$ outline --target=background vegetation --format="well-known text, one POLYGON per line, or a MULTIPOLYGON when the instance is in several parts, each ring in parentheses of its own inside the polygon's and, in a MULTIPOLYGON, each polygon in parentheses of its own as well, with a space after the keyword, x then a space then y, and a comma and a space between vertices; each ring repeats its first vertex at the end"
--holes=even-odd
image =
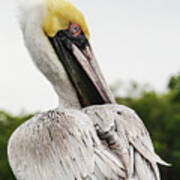
MULTIPOLYGON (((165 93, 161 94, 151 90, 145 91, 138 87, 137 83, 133 83, 127 97, 116 97, 118 103, 126 105, 136 110, 136 111, 143 120, 151 135, 155 146, 156 152, 165 160, 173 165, 172 167, 168 168, 160 167, 161 172, 162 176, 162 180, 180 180, 180 75, 172 77, 169 82, 167 91, 165 93)), ((31 115, 15 117, 7 113, 0 111, 0 180, 15 180, 8 164, 7 159, 7 143, 9 138, 11 134, 20 124, 29 119, 31 115)))

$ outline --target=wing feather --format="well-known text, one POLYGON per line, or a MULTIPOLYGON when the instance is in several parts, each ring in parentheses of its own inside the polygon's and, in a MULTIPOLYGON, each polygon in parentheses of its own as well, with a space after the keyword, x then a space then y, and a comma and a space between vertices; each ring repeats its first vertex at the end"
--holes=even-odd
POLYGON ((103 147, 97 135, 92 122, 88 116, 79 111, 73 110, 54 110, 36 116, 19 127, 13 134, 9 141, 8 150, 9 161, 15 175, 18 180, 41 180, 39 179, 47 180, 51 179, 74 180, 88 180, 111 179, 112 176, 114 180, 124 179, 125 173, 123 166, 120 161, 103 147))
POLYGON ((83 112, 87 114, 91 118, 101 140, 107 142, 103 144, 110 149, 109 150, 119 158, 126 169, 127 177, 131 178, 132 177, 139 179, 142 179, 143 176, 148 173, 150 177, 146 176, 146 179, 152 179, 152 178, 156 179, 160 179, 159 175, 159 171, 157 165, 157 163, 168 166, 169 164, 164 161, 155 153, 153 145, 149 134, 146 128, 141 120, 133 110, 125 106, 114 104, 112 105, 96 106, 92 106, 84 109, 83 112), (141 171, 143 167, 144 171, 141 171), (141 176, 138 178, 136 177, 141 176))

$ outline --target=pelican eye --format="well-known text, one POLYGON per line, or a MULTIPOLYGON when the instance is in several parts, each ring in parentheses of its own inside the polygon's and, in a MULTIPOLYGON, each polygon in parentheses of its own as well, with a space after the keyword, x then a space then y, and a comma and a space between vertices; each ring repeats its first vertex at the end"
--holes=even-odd
POLYGON ((73 23, 69 25, 69 30, 73 35, 74 36, 76 37, 80 35, 82 30, 81 29, 80 25, 78 24, 73 23))

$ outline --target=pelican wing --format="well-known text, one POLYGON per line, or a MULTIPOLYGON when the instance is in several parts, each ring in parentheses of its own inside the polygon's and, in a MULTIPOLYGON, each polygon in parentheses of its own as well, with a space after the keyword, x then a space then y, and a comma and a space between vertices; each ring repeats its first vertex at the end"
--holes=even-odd
POLYGON ((94 126, 88 116, 79 111, 73 110, 68 110, 62 111, 57 110, 53 111, 50 111, 46 113, 40 114, 25 123, 16 130, 10 139, 8 148, 9 160, 10 164, 15 175, 18 180, 48 180, 52 179, 73 180, 78 180, 93 179, 91 180, 108 179, 113 178, 114 180, 123 179, 125 176, 125 171, 121 162, 117 158, 104 148, 98 138, 94 126))
POLYGON ((158 156, 154 151, 153 145, 150 137, 148 132, 140 118, 136 114, 133 110, 125 106, 113 104, 114 105, 94 106, 88 107, 83 110, 92 120, 101 140, 106 141, 106 146, 109 147, 110 151, 118 156, 118 157, 124 165, 128 177, 136 176, 140 178, 146 174, 150 174, 149 180, 153 178, 159 179, 159 173, 158 168, 156 164, 158 163, 164 165, 169 165, 158 156), (144 171, 140 170, 144 167, 144 171), (136 167, 136 169, 133 168, 136 167))

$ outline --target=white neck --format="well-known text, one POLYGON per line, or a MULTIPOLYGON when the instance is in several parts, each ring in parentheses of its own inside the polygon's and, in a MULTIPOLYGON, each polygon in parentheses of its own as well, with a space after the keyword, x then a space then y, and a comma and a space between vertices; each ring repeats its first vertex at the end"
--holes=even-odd
POLYGON ((23 17, 20 17, 20 21, 24 39, 26 47, 27 47, 29 51, 32 58, 36 65, 52 84, 59 98, 59 106, 65 108, 71 108, 80 109, 81 107, 75 90, 71 83, 63 66, 58 58, 55 53, 48 39, 43 32, 42 28, 42 24, 45 12, 45 8, 43 4, 44 3, 40 3, 35 5, 25 13, 22 13, 23 17))

